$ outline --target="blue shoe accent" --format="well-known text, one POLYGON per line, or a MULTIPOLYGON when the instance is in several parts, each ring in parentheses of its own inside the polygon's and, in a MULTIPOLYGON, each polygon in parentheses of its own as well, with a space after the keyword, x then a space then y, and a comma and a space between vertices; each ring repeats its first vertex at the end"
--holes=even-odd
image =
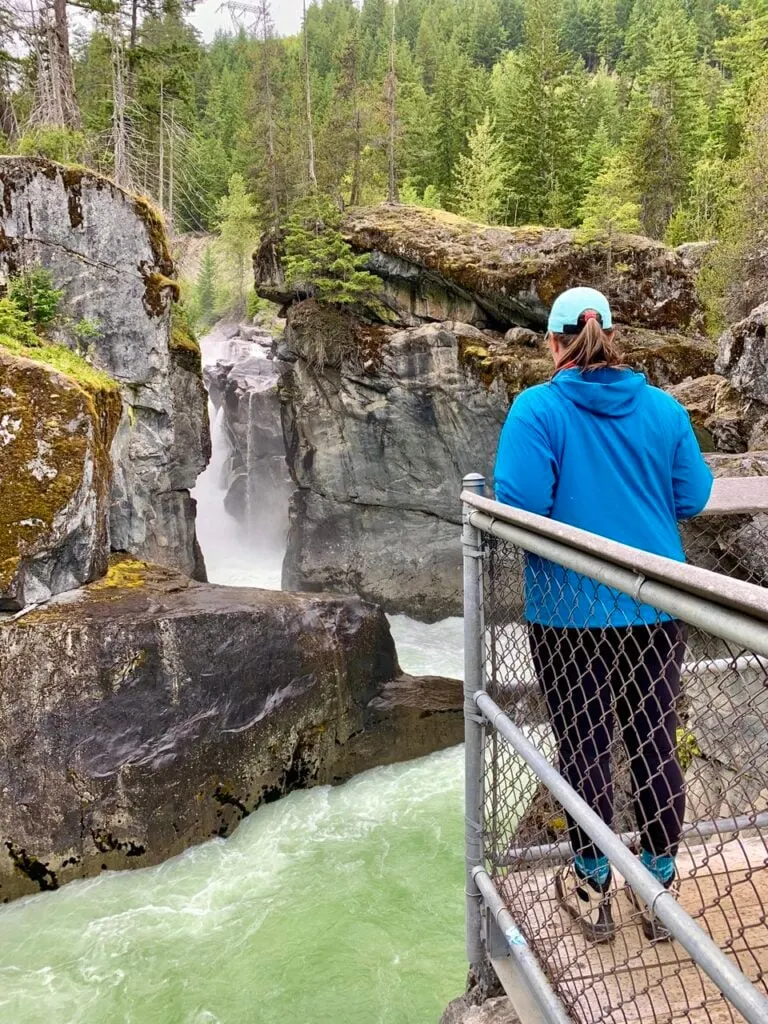
POLYGON ((577 873, 582 879, 594 881, 598 887, 602 889, 606 884, 610 876, 610 864, 608 858, 604 856, 594 858, 579 855, 575 857, 574 864, 577 873))
POLYGON ((641 862, 662 885, 667 885, 673 878, 675 874, 675 861, 673 857, 665 855, 654 855, 643 849, 640 855, 641 862))

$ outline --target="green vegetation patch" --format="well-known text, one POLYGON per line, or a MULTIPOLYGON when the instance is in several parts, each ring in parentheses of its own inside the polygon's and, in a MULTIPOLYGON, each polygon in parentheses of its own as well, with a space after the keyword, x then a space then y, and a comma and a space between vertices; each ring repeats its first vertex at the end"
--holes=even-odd
POLYGON ((83 358, 63 345, 48 341, 37 335, 28 320, 10 299, 0 299, 0 347, 13 355, 23 357, 48 366, 66 375, 89 392, 98 391, 118 394, 118 383, 106 373, 94 367, 83 358))

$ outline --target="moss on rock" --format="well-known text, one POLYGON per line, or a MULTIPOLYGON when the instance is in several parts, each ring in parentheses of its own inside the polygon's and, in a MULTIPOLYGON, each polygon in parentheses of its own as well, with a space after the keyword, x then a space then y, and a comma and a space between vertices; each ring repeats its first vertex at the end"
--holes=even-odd
POLYGON ((619 322, 666 330, 697 328, 702 318, 693 272, 683 258, 662 243, 638 236, 616 236, 609 247, 599 240, 589 241, 567 229, 539 227, 487 227, 441 211, 384 204, 350 211, 341 230, 345 238, 359 252, 377 252, 409 264, 408 281, 440 279, 448 291, 474 299, 496 325, 543 326, 548 308, 558 293, 576 283, 598 287, 609 295, 619 322))
POLYGON ((0 608, 17 608, 96 577, 104 570, 107 556, 107 516, 111 475, 109 448, 121 416, 121 402, 116 383, 65 349, 40 343, 39 349, 6 335, 0 338, 0 608), (31 350, 36 359, 25 356, 31 350))

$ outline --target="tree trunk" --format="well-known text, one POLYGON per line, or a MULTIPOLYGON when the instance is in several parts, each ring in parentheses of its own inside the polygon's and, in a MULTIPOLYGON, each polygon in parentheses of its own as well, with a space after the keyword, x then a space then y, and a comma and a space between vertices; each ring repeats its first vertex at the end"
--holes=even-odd
POLYGON ((352 181, 350 199, 350 205, 355 206, 360 204, 362 200, 362 166, 361 113, 357 101, 357 97, 355 94, 355 144, 352 181))
POLYGON ((111 20, 111 50, 112 64, 113 110, 112 123, 113 135, 114 181, 122 188, 131 188, 131 177, 128 151, 126 117, 126 88, 122 32, 119 16, 115 15, 111 20))
POLYGON ((53 0, 53 13, 52 32, 50 36, 52 51, 50 58, 59 116, 56 123, 75 129, 81 128, 81 116, 76 100, 74 78, 69 48, 69 36, 66 0, 53 0))
POLYGON ((261 26, 263 47, 262 60, 262 76, 263 96, 267 120, 267 145, 268 169, 270 181, 270 204, 273 226, 278 224, 280 215, 275 138, 275 129, 273 117, 273 102, 271 84, 270 48, 271 32, 271 24, 269 0, 259 0, 258 15, 261 26))
POLYGON ((388 162, 388 202, 392 204, 399 202, 399 197, 396 178, 395 146, 396 140, 396 105, 397 83, 395 64, 395 32, 396 0, 392 0, 392 21, 390 51, 389 73, 387 81, 387 90, 389 129, 388 162))
POLYGON ((311 189, 317 189, 317 181, 315 165, 315 152, 313 131, 310 74, 306 6, 306 0, 303 0, 303 31, 304 65, 306 101, 307 129, 308 133, 308 171, 311 189))

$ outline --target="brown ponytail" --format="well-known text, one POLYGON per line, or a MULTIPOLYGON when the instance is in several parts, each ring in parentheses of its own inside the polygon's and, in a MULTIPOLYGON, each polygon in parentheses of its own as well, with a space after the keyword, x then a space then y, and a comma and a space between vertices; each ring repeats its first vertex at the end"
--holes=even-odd
POLYGON ((604 331, 598 319, 593 316, 587 320, 582 330, 574 338, 570 335, 556 334, 559 350, 555 372, 567 367, 574 367, 583 371, 611 367, 619 368, 625 366, 622 353, 616 343, 612 333, 604 331))

